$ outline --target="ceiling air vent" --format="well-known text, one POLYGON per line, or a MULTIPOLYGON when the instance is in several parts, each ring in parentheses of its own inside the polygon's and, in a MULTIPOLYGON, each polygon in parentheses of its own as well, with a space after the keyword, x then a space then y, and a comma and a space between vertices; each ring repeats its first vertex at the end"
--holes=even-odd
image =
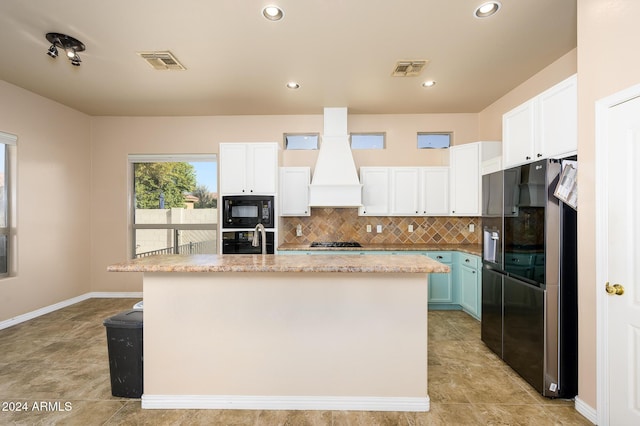
POLYGON ((139 55, 153 68, 157 70, 187 70, 175 57, 171 52, 167 51, 158 51, 156 52, 138 52, 138 56, 139 55))
POLYGON ((426 67, 429 61, 425 60, 416 60, 412 61, 399 61, 397 62, 391 76, 398 77, 405 77, 418 76, 426 67))

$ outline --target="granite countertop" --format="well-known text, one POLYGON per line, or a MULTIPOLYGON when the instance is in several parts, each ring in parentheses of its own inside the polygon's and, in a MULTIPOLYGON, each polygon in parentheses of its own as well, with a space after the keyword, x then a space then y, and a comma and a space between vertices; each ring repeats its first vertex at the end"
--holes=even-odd
POLYGON ((165 255, 151 256, 111 265, 106 269, 110 272, 319 272, 378 273, 447 273, 451 271, 449 267, 425 256, 417 255, 398 256, 394 255, 357 256, 349 255, 332 255, 323 256, 247 255, 165 255))
POLYGON ((365 244, 361 247, 311 247, 307 244, 298 244, 286 243, 277 247, 278 251, 356 251, 360 252, 365 251, 457 251, 474 255, 481 256, 482 252, 482 246, 477 244, 365 244))

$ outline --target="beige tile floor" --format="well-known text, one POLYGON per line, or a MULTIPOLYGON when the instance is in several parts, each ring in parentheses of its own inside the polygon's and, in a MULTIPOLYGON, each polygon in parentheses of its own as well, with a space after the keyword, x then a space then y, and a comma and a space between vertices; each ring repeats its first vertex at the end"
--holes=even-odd
POLYGON ((429 312, 429 395, 431 399, 431 412, 425 413, 314 411, 185 410, 141 410, 140 400, 112 397, 110 388, 106 334, 102 320, 131 307, 136 299, 91 299, 1 331, 0 332, 0 424, 37 425, 349 425, 585 425, 592 424, 574 410, 572 401, 550 400, 541 397, 481 343, 479 323, 462 312, 439 311, 429 312), (29 412, 16 412, 15 408, 27 405, 29 412), (43 402, 49 405, 38 411, 33 408, 43 402))

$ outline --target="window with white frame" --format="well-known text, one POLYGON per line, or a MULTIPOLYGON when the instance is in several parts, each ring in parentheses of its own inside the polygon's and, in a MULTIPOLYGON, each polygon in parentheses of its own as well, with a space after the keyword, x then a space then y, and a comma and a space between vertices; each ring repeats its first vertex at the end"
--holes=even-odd
POLYGON ((438 149, 449 148, 451 145, 452 132, 419 132, 417 135, 417 145, 418 149, 438 149))
POLYGON ((137 258, 163 254, 217 254, 217 217, 217 160, 215 154, 209 155, 129 155, 131 183, 130 192, 131 199, 132 247, 132 257, 137 258))
POLYGON ((317 150, 319 145, 318 143, 319 139, 319 133, 284 133, 284 145, 286 150, 317 150))
POLYGON ((15 228, 14 224, 15 216, 15 199, 16 177, 15 169, 16 159, 16 147, 17 137, 8 133, 0 132, 0 278, 15 275, 17 262, 15 260, 15 228))
POLYGON ((351 149, 384 149, 385 145, 386 133, 382 132, 383 133, 351 133, 351 149))

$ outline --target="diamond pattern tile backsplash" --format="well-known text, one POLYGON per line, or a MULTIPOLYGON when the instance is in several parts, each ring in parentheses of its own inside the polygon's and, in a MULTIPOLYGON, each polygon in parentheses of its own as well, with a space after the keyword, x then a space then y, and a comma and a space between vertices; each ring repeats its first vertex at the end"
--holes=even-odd
POLYGON ((358 216, 358 210, 353 208, 313 208, 309 217, 282 217, 280 232, 284 243, 301 244, 308 244, 314 241, 356 241, 362 244, 480 244, 481 239, 480 218, 476 217, 384 217, 358 216), (296 237, 296 225, 301 225, 302 231, 302 237, 296 237), (474 232, 469 232, 469 226, 472 222, 475 226, 474 232), (382 232, 377 234, 376 229, 378 225, 382 225, 382 232), (366 225, 371 225, 373 232, 366 232, 366 225), (408 232, 409 225, 413 225, 413 232, 408 232))

